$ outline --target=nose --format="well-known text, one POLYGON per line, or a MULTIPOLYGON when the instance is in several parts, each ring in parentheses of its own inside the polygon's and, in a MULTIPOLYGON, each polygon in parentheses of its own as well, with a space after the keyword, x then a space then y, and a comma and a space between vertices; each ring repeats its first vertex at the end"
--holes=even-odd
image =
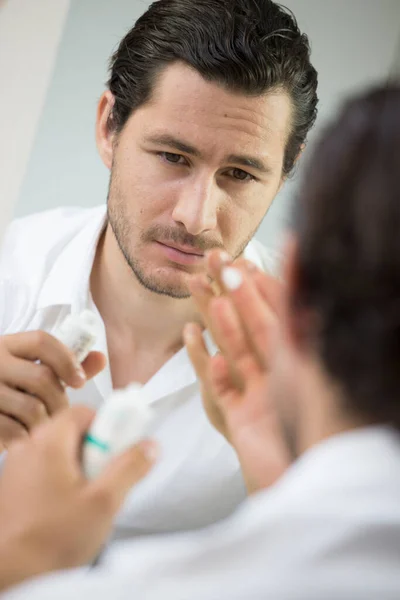
POLYGON ((212 176, 203 175, 198 177, 194 183, 192 179, 181 186, 177 203, 175 205, 172 215, 175 222, 183 224, 189 234, 198 235, 207 231, 215 230, 217 226, 217 218, 221 192, 215 180, 212 176))

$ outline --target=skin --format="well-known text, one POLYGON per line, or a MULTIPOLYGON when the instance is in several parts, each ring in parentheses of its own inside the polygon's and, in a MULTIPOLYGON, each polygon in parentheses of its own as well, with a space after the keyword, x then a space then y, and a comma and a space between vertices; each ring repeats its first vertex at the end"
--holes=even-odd
POLYGON ((55 570, 77 567, 94 560, 111 531, 114 517, 131 488, 146 475, 154 463, 158 449, 151 441, 144 442, 113 459, 96 480, 89 481, 84 478, 79 458, 82 440, 94 416, 94 412, 86 407, 75 406, 62 412, 52 420, 36 428, 31 436, 16 442, 11 447, 1 475, 0 514, 0 591, 36 575, 55 570))
POLYGON ((74 388, 80 388, 91 378, 103 369, 106 361, 104 355, 98 352, 91 352, 82 365, 78 364, 72 352, 57 339, 42 331, 29 331, 0 337, 0 452, 5 449, 15 440, 27 437, 34 428, 68 406, 68 398, 65 384, 74 388))
MULTIPOLYGON (((217 247, 225 249, 231 256, 239 256, 259 225, 283 182, 282 169, 285 146, 291 124, 291 103, 283 91, 271 91, 264 96, 252 97, 230 92, 213 83, 206 82, 200 75, 180 62, 167 67, 156 82, 152 99, 132 114, 121 133, 109 129, 109 118, 114 102, 111 92, 106 92, 99 102, 96 131, 97 144, 101 158, 111 173, 108 203, 109 223, 98 245, 91 277, 91 293, 105 323, 113 387, 123 387, 133 380, 146 383, 170 357, 182 347, 182 332, 185 321, 202 321, 189 292, 189 280, 193 275, 205 272, 204 251, 217 247), (185 253, 171 249, 170 244, 184 247, 185 253)), ((105 367, 103 355, 94 352, 83 365, 84 371, 80 373, 71 353, 54 339, 40 332, 28 332, 0 338, 0 449, 32 431, 33 427, 68 405, 68 399, 60 380, 73 387, 81 387, 87 380, 105 367)))
POLYGON ((204 406, 211 421, 236 449, 249 491, 254 492, 269 486, 280 477, 292 460, 316 444, 336 434, 369 424, 365 420, 346 413, 341 390, 326 372, 316 352, 307 340, 312 339, 313 315, 294 309, 291 300, 294 294, 297 278, 296 244, 292 239, 286 246, 283 284, 276 282, 263 273, 245 263, 235 264, 234 268, 240 275, 241 283, 234 289, 229 289, 224 282, 223 272, 227 265, 215 252, 208 259, 209 273, 218 280, 220 287, 218 298, 202 281, 192 280, 191 289, 198 305, 221 351, 217 356, 210 356, 203 342, 200 328, 195 323, 185 326, 185 343, 201 383, 204 406))
MULTIPOLYGON (((249 490, 255 492, 272 484, 283 474, 291 459, 288 446, 293 449, 296 456, 333 435, 366 424, 345 413, 340 393, 325 371, 313 349, 306 344, 300 331, 312 327, 312 320, 294 310, 290 301, 296 281, 295 247, 287 251, 284 285, 279 284, 244 261, 236 263, 234 268, 240 282, 232 289, 224 275, 227 263, 214 254, 209 257, 209 272, 221 286, 217 297, 210 287, 201 294, 196 287, 193 292, 222 352, 210 357, 201 339, 201 330, 197 324, 188 324, 185 329, 185 342, 209 403, 207 411, 214 423, 211 402, 224 427, 220 430, 229 440, 237 452, 249 490)), ((53 420, 36 429, 31 437, 12 445, 1 479, 0 510, 1 543, 0 548, 0 591, 37 574, 77 566, 93 559, 111 530, 112 520, 131 486, 145 476, 154 461, 154 447, 148 442, 117 457, 97 480, 89 482, 83 477, 79 460, 81 441, 93 417, 93 412, 84 407, 75 407, 62 412, 53 420), (21 493, 21 489, 30 489, 29 504, 21 493)))
POLYGON ((97 144, 101 158, 111 174, 108 202, 109 222, 99 245, 91 279, 92 294, 106 325, 113 385, 125 385, 129 380, 147 381, 182 344, 181 335, 185 321, 200 319, 189 291, 189 280, 193 275, 205 272, 204 252, 213 248, 222 248, 234 257, 239 256, 256 230, 283 182, 282 169, 285 146, 291 123, 291 103, 284 91, 271 91, 263 96, 251 97, 227 91, 215 83, 206 82, 198 73, 180 62, 167 67, 160 75, 149 102, 135 110, 118 136, 108 125, 114 100, 110 92, 105 93, 99 103, 97 125, 97 144), (171 244, 187 252, 171 250, 171 244))
POLYGON ((208 275, 217 283, 212 287, 204 276, 194 277, 190 286, 195 301, 220 351, 214 358, 210 356, 204 343, 201 328, 196 324, 186 324, 184 332, 185 344, 201 385, 203 404, 210 422, 234 447, 238 456, 249 494, 274 483, 290 464, 290 457, 275 408, 269 397, 269 389, 271 354, 277 335, 279 305, 281 300, 282 284, 272 277, 258 270, 255 265, 244 260, 235 261, 235 266, 245 282, 238 290, 231 292, 226 288, 222 276, 224 268, 232 265, 231 261, 222 260, 219 252, 212 251, 207 259, 208 275))

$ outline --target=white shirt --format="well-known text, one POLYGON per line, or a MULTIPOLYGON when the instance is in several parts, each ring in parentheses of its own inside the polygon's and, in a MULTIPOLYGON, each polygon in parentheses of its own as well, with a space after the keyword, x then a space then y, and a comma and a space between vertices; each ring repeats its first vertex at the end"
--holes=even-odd
POLYGON ((127 541, 116 544, 105 556, 101 565, 90 572, 74 571, 46 576, 4 595, 4 600, 137 600, 397 600, 400 596, 400 434, 389 429, 372 427, 335 436, 307 451, 287 472, 277 484, 251 498, 228 520, 203 531, 127 541))
MULTIPOLYGON (((157 420, 154 436, 160 443, 162 458, 145 481, 138 485, 128 499, 116 523, 116 537, 120 537, 190 529, 205 526, 229 515, 245 497, 245 489, 236 454, 225 440, 208 422, 202 407, 198 384, 185 347, 168 361, 147 383, 144 388, 150 398, 157 420)), ((68 313, 76 313, 86 308, 95 309, 90 293, 89 280, 98 239, 105 225, 106 209, 102 206, 92 209, 64 208, 46 212, 14 221, 7 232, 0 261, 0 334, 39 329, 51 332, 68 313)), ((71 403, 81 402, 97 409, 109 395, 112 389, 110 372, 108 367, 81 390, 69 390, 71 403)), ((260 243, 250 242, 245 255, 264 269, 274 270, 274 257, 260 243)), ((103 332, 95 348, 107 354, 105 329, 103 324, 103 332)))

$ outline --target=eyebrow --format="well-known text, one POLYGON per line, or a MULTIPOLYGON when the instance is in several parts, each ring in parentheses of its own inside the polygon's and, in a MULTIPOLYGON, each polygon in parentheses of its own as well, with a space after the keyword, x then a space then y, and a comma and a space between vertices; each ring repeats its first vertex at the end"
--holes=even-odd
MULTIPOLYGON (((148 137, 147 141, 151 143, 157 144, 171 148, 171 149, 180 151, 195 157, 201 158, 201 152, 193 146, 168 134, 161 134, 148 137)), ((266 174, 270 173, 272 170, 259 159, 248 155, 240 155, 232 154, 227 157, 227 162, 251 168, 261 173, 266 174)))
POLYGON ((168 134, 161 134, 148 137, 147 140, 148 142, 161 145, 166 146, 172 149, 178 150, 187 154, 197 157, 201 157, 200 151, 194 147, 168 134))
POLYGON ((238 164, 245 167, 249 167, 260 172, 260 173, 267 174, 271 172, 271 169, 260 160, 257 158, 245 155, 230 155, 226 161, 233 163, 238 164))

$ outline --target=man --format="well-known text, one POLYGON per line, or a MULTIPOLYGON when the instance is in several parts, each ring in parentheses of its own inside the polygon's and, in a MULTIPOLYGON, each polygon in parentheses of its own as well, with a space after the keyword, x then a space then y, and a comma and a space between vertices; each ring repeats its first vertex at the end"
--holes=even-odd
MULTIPOLYGON (((310 46, 290 13, 270 0, 161 0, 153 4, 122 41, 112 59, 109 87, 99 101, 96 134, 100 157, 111 172, 107 206, 89 210, 61 209, 15 221, 7 234, 0 271, 2 294, 0 360, 0 439, 5 447, 71 401, 98 408, 111 391, 136 380, 144 384, 157 417, 154 434, 162 448, 162 460, 131 496, 116 524, 118 537, 201 527, 225 517, 245 498, 245 489, 235 451, 209 424, 201 405, 199 386, 182 341, 182 328, 187 321, 202 321, 188 289, 189 278, 204 271, 204 253, 218 247, 234 258, 243 254, 266 271, 274 268, 272 255, 251 239, 298 156, 316 116, 317 75, 309 60, 310 46), (36 331, 51 332, 65 315, 88 307, 98 312, 105 327, 96 350, 107 356, 109 366, 82 389, 82 376, 77 380, 70 355, 50 336, 36 331), (67 395, 59 380, 73 387, 67 395)), ((98 353, 84 369, 88 378, 104 366, 98 353)))
MULTIPOLYGON (((5 600, 92 598, 164 600, 242 599, 307 600, 394 600, 400 597, 400 374, 399 365, 400 225, 400 152, 400 88, 377 89, 350 102, 317 146, 296 206, 294 233, 286 248, 285 285, 279 288, 265 274, 241 264, 222 267, 215 253, 210 257, 210 275, 218 280, 224 291, 222 298, 196 292, 197 300, 206 310, 206 317, 221 348, 221 355, 210 357, 198 336, 197 325, 188 325, 184 335, 207 395, 214 398, 214 408, 239 456, 247 479, 255 490, 267 485, 272 439, 283 437, 294 458, 293 464, 276 484, 254 495, 232 518, 203 531, 121 543, 105 554, 99 568, 90 573, 58 574, 5 595, 5 600)), ((42 536, 30 528, 27 570, 37 563, 42 536)), ((63 545, 56 531, 46 538, 59 555, 63 545)), ((44 547, 45 569, 56 562, 44 547)), ((80 550, 66 537, 75 557, 80 550)), ((59 567, 74 561, 58 558, 59 567)), ((280 443, 275 448, 276 458, 282 453, 280 443)), ((8 485, 3 488, 3 498, 10 494, 8 485)), ((22 519, 29 507, 20 510, 22 519)), ((76 516, 67 515, 74 524, 76 516)))

